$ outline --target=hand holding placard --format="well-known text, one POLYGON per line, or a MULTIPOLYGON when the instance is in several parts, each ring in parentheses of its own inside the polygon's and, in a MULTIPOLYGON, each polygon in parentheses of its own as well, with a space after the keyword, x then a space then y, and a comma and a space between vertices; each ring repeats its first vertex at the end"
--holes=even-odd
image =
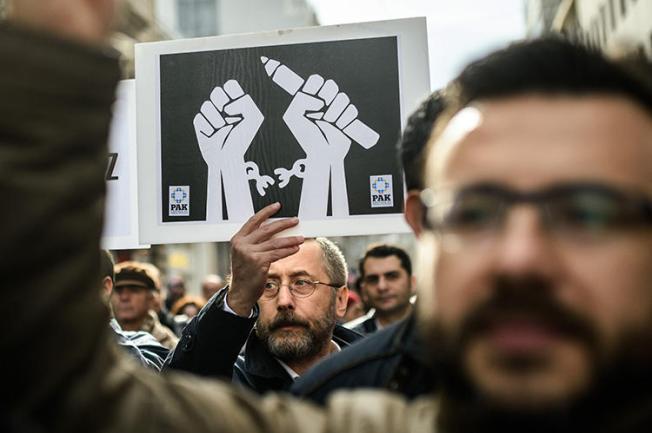
POLYGON ((283 231, 296 226, 299 222, 297 218, 280 219, 272 222, 268 221, 280 208, 280 203, 273 203, 260 210, 247 221, 231 239, 231 283, 229 288, 228 299, 229 306, 239 315, 247 317, 255 304, 263 293, 268 273, 271 263, 296 253, 304 240, 303 236, 276 236, 283 231))

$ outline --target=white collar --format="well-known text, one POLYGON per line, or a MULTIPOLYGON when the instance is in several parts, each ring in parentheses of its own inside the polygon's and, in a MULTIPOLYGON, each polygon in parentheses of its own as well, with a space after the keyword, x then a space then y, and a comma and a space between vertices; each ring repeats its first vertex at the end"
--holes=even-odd
MULTIPOLYGON (((293 381, 300 377, 301 376, 297 373, 283 361, 277 358, 275 358, 288 374, 289 374, 293 381)), ((331 343, 335 346, 335 352, 340 352, 341 348, 338 343, 331 339, 331 343)))

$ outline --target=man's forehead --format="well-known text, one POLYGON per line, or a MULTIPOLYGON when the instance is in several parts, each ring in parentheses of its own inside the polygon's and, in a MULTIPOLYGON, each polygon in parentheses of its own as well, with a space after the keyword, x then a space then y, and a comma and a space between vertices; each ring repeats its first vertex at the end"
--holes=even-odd
POLYGON ((614 96, 586 96, 582 97, 526 95, 517 97, 482 102, 459 112, 431 145, 427 159, 426 185, 431 188, 438 187, 456 186, 475 181, 503 181, 527 188, 555 182, 577 180, 601 180, 631 185, 652 182, 652 119, 648 113, 626 99, 614 96))
POLYGON ((389 255, 391 256, 379 257, 366 257, 364 264, 365 274, 376 273, 383 273, 400 269, 402 269, 401 263, 399 257, 395 255, 389 255))
POLYGON ((325 274, 325 259, 319 244, 313 240, 306 240, 301 246, 298 252, 290 256, 272 263, 269 270, 268 275, 280 276, 287 275, 294 275, 303 273, 314 276, 325 274))

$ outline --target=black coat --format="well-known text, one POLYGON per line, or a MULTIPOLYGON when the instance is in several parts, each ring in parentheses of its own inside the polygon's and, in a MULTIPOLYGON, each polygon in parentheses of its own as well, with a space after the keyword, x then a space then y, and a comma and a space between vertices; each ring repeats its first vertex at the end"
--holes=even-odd
POLYGON ((291 389, 293 394, 324 404, 329 394, 336 390, 354 388, 383 388, 398 392, 411 399, 435 391, 435 378, 432 371, 416 326, 414 313, 407 318, 372 334, 350 347, 320 362, 295 382, 291 389))
POLYGON ((375 316, 373 316, 349 328, 363 335, 367 335, 377 332, 378 328, 375 316))
MULTIPOLYGON (((183 331, 181 339, 166 361, 164 369, 176 369, 211 377, 231 378, 233 382, 244 386, 260 393, 269 391, 288 390, 293 382, 292 378, 267 349, 252 329, 259 314, 256 306, 253 318, 245 318, 223 311, 224 301, 227 292, 226 288, 215 294, 183 331)), ((362 338, 360 334, 338 325, 333 332, 333 340, 343 348, 362 338)))

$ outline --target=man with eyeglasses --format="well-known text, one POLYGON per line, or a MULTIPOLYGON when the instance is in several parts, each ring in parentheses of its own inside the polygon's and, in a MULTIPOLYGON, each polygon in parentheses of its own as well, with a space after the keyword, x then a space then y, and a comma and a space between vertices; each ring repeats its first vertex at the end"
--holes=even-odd
POLYGON ((230 377, 235 382, 261 393, 273 390, 287 390, 297 378, 317 362, 360 338, 360 334, 337 325, 337 321, 345 314, 348 297, 346 261, 338 247, 326 238, 305 239, 300 236, 272 238, 278 233, 297 224, 296 218, 271 222, 266 221, 281 208, 277 202, 263 209, 251 218, 231 240, 231 283, 215 296, 186 328, 176 349, 166 362, 167 367, 207 376, 230 377))
POLYGON ((600 54, 554 39, 521 44, 496 53, 467 67, 447 91, 447 111, 439 122, 427 153, 421 217, 425 227, 419 238, 419 318, 427 340, 437 349, 435 358, 440 385, 439 428, 446 432, 509 431, 637 431, 652 431, 652 200, 652 91, 650 66, 608 62, 600 54))

